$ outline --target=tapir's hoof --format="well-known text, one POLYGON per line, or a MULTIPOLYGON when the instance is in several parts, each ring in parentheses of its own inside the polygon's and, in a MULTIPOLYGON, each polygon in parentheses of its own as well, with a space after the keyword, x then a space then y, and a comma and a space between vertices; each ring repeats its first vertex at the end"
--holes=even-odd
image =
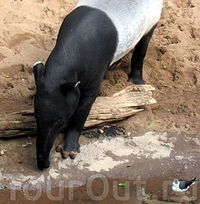
POLYGON ((69 155, 71 159, 75 159, 77 155, 78 152, 71 151, 69 154, 69 155))
POLYGON ((131 82, 136 85, 144 85, 145 83, 146 82, 142 79, 140 79, 129 77, 129 80, 127 81, 131 82))
POLYGON ((57 145, 56 150, 56 152, 62 152, 63 151, 63 147, 61 145, 57 145))
POLYGON ((65 159, 69 157, 72 159, 75 159, 78 152, 79 153, 80 153, 80 146, 77 151, 77 152, 71 151, 69 152, 64 150, 62 146, 63 145, 59 145, 56 147, 56 151, 61 153, 63 159, 65 159))
POLYGON ((56 151, 61 153, 62 157, 63 159, 64 157, 64 159, 68 157, 70 153, 66 151, 64 151, 62 146, 60 145, 59 144, 56 148, 56 151))
POLYGON ((68 157, 70 154, 71 153, 63 150, 61 153, 63 159, 69 158, 68 157))

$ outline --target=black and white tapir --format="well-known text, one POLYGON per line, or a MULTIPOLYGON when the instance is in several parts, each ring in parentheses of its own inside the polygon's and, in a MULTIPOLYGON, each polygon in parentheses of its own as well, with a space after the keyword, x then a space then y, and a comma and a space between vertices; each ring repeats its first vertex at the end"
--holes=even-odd
POLYGON ((37 124, 37 136, 36 140, 37 160, 38 167, 42 169, 50 167, 49 155, 55 140, 62 129, 64 124, 68 122, 67 130, 64 141, 57 147, 57 151, 61 152, 63 158, 69 157, 73 160, 79 150, 79 137, 90 110, 99 92, 100 86, 107 68, 120 59, 130 51, 134 49, 131 61, 131 72, 128 79, 133 83, 138 84, 143 84, 144 82, 142 75, 143 62, 147 51, 148 44, 155 28, 160 18, 163 3, 162 0, 79 0, 75 9, 65 17, 60 29, 55 47, 48 58, 45 66, 40 62, 36 62, 33 69, 37 89, 34 101, 34 107, 37 124))

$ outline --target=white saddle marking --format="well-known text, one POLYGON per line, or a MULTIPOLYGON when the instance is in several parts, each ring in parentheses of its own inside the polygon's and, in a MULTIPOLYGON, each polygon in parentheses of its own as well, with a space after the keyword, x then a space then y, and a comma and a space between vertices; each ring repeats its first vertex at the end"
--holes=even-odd
POLYGON ((81 6, 89 6, 104 11, 112 21, 116 28, 118 33, 118 41, 117 48, 111 63, 112 64, 120 59, 130 51, 132 50, 142 37, 145 34, 159 21, 161 13, 162 8, 163 0, 79 0, 79 1, 76 7, 81 6))

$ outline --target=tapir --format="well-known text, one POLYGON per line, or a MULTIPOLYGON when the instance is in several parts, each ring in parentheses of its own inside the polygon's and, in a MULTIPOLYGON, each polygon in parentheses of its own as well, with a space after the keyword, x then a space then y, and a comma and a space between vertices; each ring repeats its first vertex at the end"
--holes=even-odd
POLYGON ((129 75, 129 81, 135 84, 144 84, 142 73, 143 67, 143 63, 147 50, 149 42, 160 18, 163 4, 162 0, 80 0, 75 8, 64 19, 60 28, 55 46, 49 56, 45 64, 38 62, 34 64, 33 69, 36 85, 36 94, 34 100, 34 109, 37 126, 36 148, 37 160, 37 164, 40 169, 44 169, 50 167, 50 152, 57 137, 66 123, 67 128, 63 142, 57 146, 56 150, 61 153, 61 157, 74 159, 80 150, 79 137, 92 105, 98 95, 103 78, 107 68, 120 59, 132 50, 131 67, 131 71, 129 75))

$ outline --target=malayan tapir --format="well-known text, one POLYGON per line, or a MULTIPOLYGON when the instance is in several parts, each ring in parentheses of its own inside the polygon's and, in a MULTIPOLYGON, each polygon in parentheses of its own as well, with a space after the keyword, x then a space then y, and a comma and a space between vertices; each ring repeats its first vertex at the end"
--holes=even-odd
POLYGON ((37 164, 40 169, 48 168, 50 166, 49 155, 55 140, 62 129, 65 123, 68 123, 67 130, 64 141, 57 147, 57 151, 61 152, 62 157, 74 159, 79 150, 79 137, 90 110, 99 92, 101 83, 107 68, 120 59, 130 51, 134 49, 131 61, 131 71, 129 75, 129 79, 132 83, 139 84, 143 84, 144 82, 142 75, 143 62, 147 51, 148 44, 160 17, 163 3, 162 0, 80 0, 74 10, 65 17, 58 34, 56 45, 47 60, 45 65, 40 62, 35 63, 33 69, 37 89, 34 101, 34 107, 37 126, 36 151, 37 151, 37 164))

